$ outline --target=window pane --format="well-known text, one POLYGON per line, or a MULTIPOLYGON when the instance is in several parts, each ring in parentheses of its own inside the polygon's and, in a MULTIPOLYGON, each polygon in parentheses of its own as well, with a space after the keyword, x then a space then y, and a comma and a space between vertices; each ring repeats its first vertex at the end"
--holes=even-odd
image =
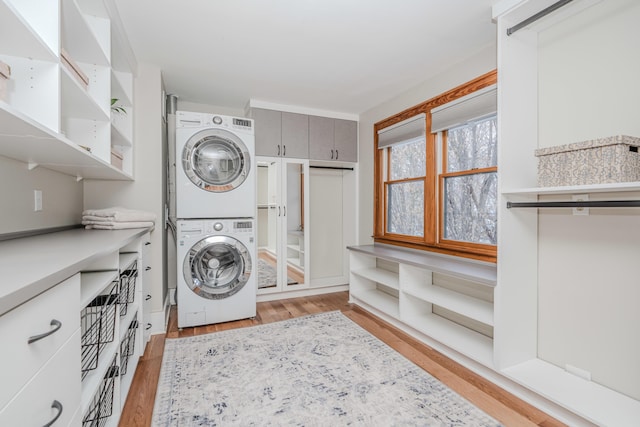
POLYGON ((444 229, 445 239, 468 242, 495 245, 497 241, 497 173, 493 172, 452 177, 445 178, 444 211, 444 229))
POLYGON ((392 146, 390 147, 391 163, 391 167, 389 179, 394 180, 410 178, 421 177, 426 174, 426 144, 424 138, 420 140, 392 146))
POLYGON ((471 170, 477 168, 483 168, 497 166, 497 122, 496 115, 488 118, 466 124, 462 126, 448 130, 447 137, 447 172, 453 172, 471 170))
POLYGON ((424 181, 413 181, 387 185, 388 210, 387 215, 387 232, 411 236, 424 236, 424 181))

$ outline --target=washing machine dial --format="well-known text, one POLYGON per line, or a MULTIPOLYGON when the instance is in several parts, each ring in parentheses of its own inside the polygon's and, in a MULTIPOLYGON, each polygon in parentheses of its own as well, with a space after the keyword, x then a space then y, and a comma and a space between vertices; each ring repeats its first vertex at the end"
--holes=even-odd
POLYGON ((219 116, 214 116, 213 119, 213 123, 217 125, 218 125, 222 124, 222 120, 223 121, 221 117, 219 116))
POLYGON ((216 222, 218 223, 215 223, 213 227, 215 231, 221 231, 223 228, 223 224, 220 222, 216 222))

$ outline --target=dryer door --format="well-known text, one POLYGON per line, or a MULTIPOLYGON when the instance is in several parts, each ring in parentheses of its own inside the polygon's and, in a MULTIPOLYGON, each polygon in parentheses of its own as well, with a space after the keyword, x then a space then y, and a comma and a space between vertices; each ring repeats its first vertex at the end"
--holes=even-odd
POLYGON ((186 174, 195 185, 204 190, 217 193, 230 191, 241 185, 248 177, 251 165, 249 152, 246 146, 237 135, 222 129, 207 129, 193 135, 186 143, 182 153, 183 168, 186 174))
POLYGON ((249 279, 252 271, 252 261, 248 249, 240 241, 228 236, 210 236, 199 241, 191 248, 185 257, 183 265, 183 275, 188 286, 196 294, 207 299, 222 299, 230 297, 242 289, 249 279))

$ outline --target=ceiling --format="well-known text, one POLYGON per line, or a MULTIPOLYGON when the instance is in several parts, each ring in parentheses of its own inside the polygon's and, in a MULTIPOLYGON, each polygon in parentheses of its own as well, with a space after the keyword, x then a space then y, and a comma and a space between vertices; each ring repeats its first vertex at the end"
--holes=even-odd
POLYGON ((496 28, 491 19, 491 7, 494 0, 136 0, 115 0, 125 31, 138 62, 153 64, 161 68, 167 93, 178 95, 179 99, 191 102, 242 109, 250 99, 328 111, 359 114, 417 85, 485 47, 495 44, 496 28))

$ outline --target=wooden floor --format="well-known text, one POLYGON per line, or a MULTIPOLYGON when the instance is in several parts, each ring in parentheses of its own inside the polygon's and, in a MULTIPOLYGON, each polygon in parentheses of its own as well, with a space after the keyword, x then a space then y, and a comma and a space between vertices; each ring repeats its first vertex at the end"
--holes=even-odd
MULTIPOLYGON (((553 427, 565 425, 501 389, 453 361, 358 307, 348 303, 348 291, 316 296, 258 303, 256 318, 220 324, 189 328, 178 331, 176 309, 174 305, 171 310, 166 338, 184 337, 273 322, 326 311, 341 310, 345 315, 454 390, 505 425, 518 427, 533 426, 553 427)), ((127 402, 124 407, 119 426, 124 427, 150 426, 155 396, 164 347, 165 335, 153 335, 137 367, 127 402)))

